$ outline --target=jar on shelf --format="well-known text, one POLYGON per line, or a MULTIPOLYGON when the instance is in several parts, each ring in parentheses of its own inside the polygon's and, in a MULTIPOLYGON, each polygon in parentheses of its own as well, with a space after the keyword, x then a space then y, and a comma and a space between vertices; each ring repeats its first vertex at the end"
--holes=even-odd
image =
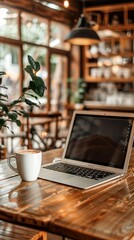
POLYGON ((112 25, 118 25, 119 24, 119 20, 118 15, 114 14, 112 20, 112 25))

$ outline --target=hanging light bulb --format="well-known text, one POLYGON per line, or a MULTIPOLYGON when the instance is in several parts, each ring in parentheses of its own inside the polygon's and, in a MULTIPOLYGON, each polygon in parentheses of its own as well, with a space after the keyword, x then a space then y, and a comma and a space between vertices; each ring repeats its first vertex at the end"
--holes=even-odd
MULTIPOLYGON (((99 43, 101 40, 96 31, 93 30, 91 25, 87 20, 85 16, 84 12, 83 10, 83 15, 82 13, 79 19, 76 27, 65 37, 64 41, 72 44, 79 45, 89 45, 99 43)), ((84 0, 83 1, 84 3, 84 0)))
POLYGON ((69 7, 69 1, 68 0, 64 0, 64 7, 67 8, 69 7))

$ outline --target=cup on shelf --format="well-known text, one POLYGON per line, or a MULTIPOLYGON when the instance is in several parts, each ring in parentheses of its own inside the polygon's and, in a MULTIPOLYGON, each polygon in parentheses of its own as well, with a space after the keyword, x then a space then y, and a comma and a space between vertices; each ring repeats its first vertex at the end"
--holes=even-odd
POLYGON ((97 77, 100 78, 102 77, 103 73, 103 68, 101 67, 97 69, 97 77))
POLYGON ((131 73, 130 69, 128 68, 123 68, 122 73, 124 78, 126 79, 130 77, 131 73))
POLYGON ((40 150, 30 149, 20 150, 18 151, 14 154, 10 156, 7 160, 8 166, 14 171, 19 174, 23 181, 32 181, 36 180, 39 174, 41 166, 42 158, 42 153, 40 150), (13 164, 13 159, 15 159, 17 167, 16 168, 13 164))
POLYGON ((105 68, 104 71, 104 78, 109 79, 111 76, 111 69, 109 68, 105 68))
POLYGON ((96 78, 97 76, 97 68, 92 68, 91 71, 91 77, 96 78))

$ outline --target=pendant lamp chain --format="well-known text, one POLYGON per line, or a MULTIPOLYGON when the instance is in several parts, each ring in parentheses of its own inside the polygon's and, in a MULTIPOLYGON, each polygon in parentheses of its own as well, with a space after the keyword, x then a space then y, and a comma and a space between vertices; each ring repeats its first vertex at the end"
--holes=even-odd
POLYGON ((82 0, 82 3, 83 13, 85 16, 85 0, 82 0))

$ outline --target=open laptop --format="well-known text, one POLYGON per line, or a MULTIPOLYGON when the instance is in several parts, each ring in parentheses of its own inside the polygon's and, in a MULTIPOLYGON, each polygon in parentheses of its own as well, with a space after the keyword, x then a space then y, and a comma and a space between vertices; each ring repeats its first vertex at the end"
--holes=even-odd
POLYGON ((69 130, 65 148, 62 157, 60 161, 49 164, 42 166, 39 177, 44 179, 84 189, 90 188, 117 178, 123 176, 127 173, 128 166, 132 148, 134 135, 134 114, 128 113, 107 112, 99 111, 76 111, 73 115, 69 130))

